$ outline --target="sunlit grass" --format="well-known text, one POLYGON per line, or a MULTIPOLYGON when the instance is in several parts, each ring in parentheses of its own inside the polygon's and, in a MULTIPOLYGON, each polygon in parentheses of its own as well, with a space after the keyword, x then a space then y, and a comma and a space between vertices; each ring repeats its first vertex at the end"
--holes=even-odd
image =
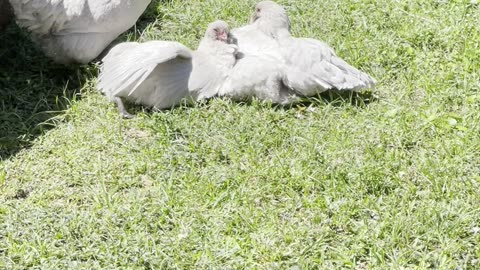
MULTIPOLYGON (((115 107, 95 90, 96 65, 65 69, 48 62, 14 26, 7 29, 8 45, 0 47, 0 91, 1 149, 0 174, 0 268, 23 269, 30 267, 53 269, 71 268, 200 269, 333 269, 342 268, 365 269, 475 269, 480 267, 480 198, 478 194, 480 179, 480 42, 479 6, 472 1, 281 1, 289 10, 294 34, 323 40, 336 49, 338 55, 380 81, 373 94, 375 98, 323 96, 309 104, 283 108, 255 101, 245 104, 218 98, 204 104, 153 113, 135 106, 138 118, 126 121, 119 118, 115 107)), ((195 48, 207 24, 216 19, 224 19, 234 27, 246 24, 255 1, 160 1, 124 40, 173 39, 195 48)))

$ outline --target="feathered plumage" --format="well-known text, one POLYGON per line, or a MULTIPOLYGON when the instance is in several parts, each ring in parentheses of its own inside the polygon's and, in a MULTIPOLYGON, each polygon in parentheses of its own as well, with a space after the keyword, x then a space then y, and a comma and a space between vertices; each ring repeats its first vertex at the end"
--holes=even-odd
POLYGON ((313 39, 292 37, 290 30, 290 21, 284 8, 272 1, 262 1, 256 5, 250 24, 240 28, 232 30, 243 58, 239 59, 219 94, 241 99, 247 96, 255 96, 261 99, 268 99, 275 103, 286 104, 296 100, 301 96, 311 96, 330 89, 356 91, 374 86, 376 82, 373 78, 353 67, 337 56, 332 48, 320 41, 313 39))
POLYGON ((127 117, 131 116, 122 108, 121 97, 134 102, 158 109, 164 109, 176 105, 185 98, 198 99, 210 97, 216 95, 220 86, 226 78, 228 72, 235 63, 236 46, 227 43, 228 33, 228 25, 222 21, 216 21, 209 25, 198 49, 194 52, 180 43, 168 41, 153 41, 142 43, 129 42, 120 44, 114 47, 103 60, 97 86, 111 101, 118 102, 120 113, 127 117))
POLYGON ((147 7, 151 0, 10 0, 18 24, 31 32, 33 38, 41 47, 45 54, 57 62, 66 64, 74 62, 86 63, 92 60, 100 54, 115 38, 135 24, 137 20, 147 7))

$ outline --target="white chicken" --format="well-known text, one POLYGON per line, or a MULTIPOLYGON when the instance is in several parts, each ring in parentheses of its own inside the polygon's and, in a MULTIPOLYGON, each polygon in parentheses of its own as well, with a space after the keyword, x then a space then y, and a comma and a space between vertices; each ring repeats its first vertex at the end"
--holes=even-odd
POLYGON ((272 1, 262 1, 257 4, 249 25, 232 30, 232 35, 236 38, 239 50, 243 57, 239 59, 218 94, 222 96, 228 96, 234 99, 243 99, 247 97, 255 96, 262 100, 269 100, 275 103, 286 104, 296 101, 300 97, 312 96, 331 89, 354 91, 373 87, 376 82, 373 78, 350 65, 336 55, 333 49, 323 42, 313 39, 292 37, 290 30, 290 21, 284 8, 272 1))
POLYGON ((147 7, 151 0, 10 0, 18 24, 30 31, 34 41, 38 43, 46 55, 50 57, 55 61, 62 64, 79 63, 88 63, 99 55, 114 39, 134 25, 137 20, 147 7))
POLYGON ((117 103, 120 113, 125 117, 130 118, 123 105, 122 98, 141 104, 159 109, 169 108, 190 97, 196 100, 218 96, 225 96, 237 100, 247 99, 254 97, 280 104, 288 104, 296 101, 303 97, 313 96, 329 89, 356 91, 374 86, 376 82, 373 78, 353 67, 337 56, 331 47, 318 40, 292 37, 290 31, 290 21, 283 7, 271 1, 262 1, 257 6, 250 25, 232 30, 232 36, 228 36, 228 25, 221 20, 210 24, 196 52, 192 52, 184 46, 176 42, 154 41, 143 43, 125 43, 115 46, 104 59, 97 87, 113 101, 117 103))
POLYGON ((228 24, 223 21, 215 21, 209 25, 196 51, 192 52, 189 48, 177 42, 167 41, 151 41, 143 43, 130 42, 122 43, 112 48, 103 61, 98 80, 97 87, 102 92, 112 101, 117 103, 120 114, 126 118, 133 118, 125 109, 122 99, 126 99, 133 102, 158 109, 164 109, 179 104, 182 100, 189 99, 196 100, 211 97, 217 94, 219 89, 236 60, 236 46, 228 43, 229 31, 228 24))

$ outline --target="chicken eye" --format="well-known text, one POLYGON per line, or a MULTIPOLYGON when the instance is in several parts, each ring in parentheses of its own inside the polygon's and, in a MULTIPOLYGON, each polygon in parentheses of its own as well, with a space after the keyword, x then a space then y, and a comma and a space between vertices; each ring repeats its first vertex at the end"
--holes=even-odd
POLYGON ((258 8, 256 10, 257 13, 261 12, 261 10, 262 9, 258 8))

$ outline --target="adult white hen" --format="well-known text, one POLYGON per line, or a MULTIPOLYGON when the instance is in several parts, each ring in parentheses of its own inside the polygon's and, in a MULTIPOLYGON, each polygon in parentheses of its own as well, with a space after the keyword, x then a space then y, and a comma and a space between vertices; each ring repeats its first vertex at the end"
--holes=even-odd
POLYGON ((337 56, 332 48, 320 41, 313 39, 292 37, 290 30, 290 21, 284 8, 272 1, 262 1, 257 4, 249 25, 232 30, 232 34, 236 38, 240 53, 243 55, 234 68, 219 93, 221 95, 242 99, 250 96, 255 96, 264 100, 269 100, 275 103, 286 104, 297 100, 299 96, 311 96, 330 89, 356 91, 374 86, 376 82, 373 78, 353 67, 337 56))
POLYGON ((126 118, 132 117, 125 109, 121 98, 157 109, 165 109, 176 105, 186 98, 196 100, 215 96, 236 60, 236 46, 228 43, 229 30, 227 22, 221 21, 215 21, 209 25, 196 51, 192 52, 189 48, 177 42, 165 41, 153 41, 142 43, 130 42, 122 43, 114 47, 103 60, 97 86, 110 100, 117 103, 120 114, 126 118))
POLYGON ((74 63, 88 63, 100 54, 114 39, 134 25, 138 18, 145 10, 151 0, 10 0, 18 24, 31 32, 33 38, 41 47, 45 54, 57 62, 65 64, 74 63))

